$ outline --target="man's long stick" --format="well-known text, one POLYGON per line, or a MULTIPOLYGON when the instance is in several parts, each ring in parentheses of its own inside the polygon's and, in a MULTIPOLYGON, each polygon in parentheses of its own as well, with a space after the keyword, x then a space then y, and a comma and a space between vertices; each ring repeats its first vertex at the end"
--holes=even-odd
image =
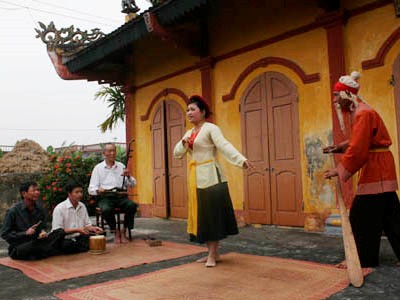
POLYGON ((343 199, 339 176, 336 180, 336 185, 337 195, 340 213, 342 229, 343 241, 348 274, 350 282, 354 287, 360 287, 363 285, 364 279, 360 262, 354 238, 349 218, 343 199))

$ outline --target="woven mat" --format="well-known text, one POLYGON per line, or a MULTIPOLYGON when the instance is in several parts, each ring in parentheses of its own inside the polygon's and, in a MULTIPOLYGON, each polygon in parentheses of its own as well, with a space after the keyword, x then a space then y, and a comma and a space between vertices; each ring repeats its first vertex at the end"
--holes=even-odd
POLYGON ((136 300, 163 299, 217 300, 222 299, 232 300, 271 299, 277 300, 282 299, 298 300, 311 299, 323 299, 347 287, 349 283, 346 270, 342 270, 330 265, 287 259, 249 255, 234 253, 230 253, 222 256, 222 261, 214 268, 206 268, 202 263, 192 263, 162 270, 142 275, 85 287, 61 293, 55 296, 65 300, 105 300, 132 299, 136 300))
POLYGON ((20 270, 26 275, 35 280, 44 283, 48 283, 113 270, 121 268, 126 268, 138 265, 160 261, 182 257, 206 251, 206 248, 184 244, 181 244, 163 241, 162 246, 154 247, 150 247, 142 240, 135 240, 126 244, 107 244, 107 249, 106 253, 96 255, 84 253, 51 257, 46 259, 35 261, 27 261, 13 260, 7 257, 0 259, 0 264, 20 270))

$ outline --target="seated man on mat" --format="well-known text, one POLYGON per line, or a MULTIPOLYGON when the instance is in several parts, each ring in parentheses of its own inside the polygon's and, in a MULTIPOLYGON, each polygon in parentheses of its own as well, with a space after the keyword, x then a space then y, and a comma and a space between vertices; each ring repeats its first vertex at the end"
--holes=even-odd
POLYGON ((49 234, 45 233, 46 227, 46 215, 44 209, 36 203, 40 195, 40 191, 36 182, 29 181, 21 184, 20 191, 22 201, 18 202, 7 211, 4 223, 2 229, 1 237, 8 242, 9 246, 8 251, 9 256, 13 259, 28 260, 35 260, 59 254, 61 247, 61 243, 66 233, 61 229, 54 231, 49 234))
POLYGON ((132 187, 136 185, 136 179, 129 174, 129 172, 122 163, 116 161, 116 146, 112 143, 106 143, 103 153, 105 160, 94 167, 89 186, 89 194, 98 197, 98 206, 101 208, 103 216, 109 226, 111 231, 115 233, 115 243, 128 242, 125 235, 126 229, 130 230, 133 229, 134 223, 134 218, 137 208, 136 203, 128 199, 126 192, 118 192, 118 188, 123 190, 128 186, 132 187), (116 227, 116 223, 114 213, 115 208, 120 208, 125 213, 124 222, 122 233, 115 231, 116 227))
POLYGON ((62 243, 62 252, 66 254, 85 252, 89 250, 89 233, 98 234, 104 232, 100 227, 92 226, 87 210, 84 204, 80 202, 83 196, 83 188, 81 184, 72 181, 67 184, 65 188, 68 194, 68 198, 56 206, 53 212, 52 230, 64 229, 66 236, 62 243))

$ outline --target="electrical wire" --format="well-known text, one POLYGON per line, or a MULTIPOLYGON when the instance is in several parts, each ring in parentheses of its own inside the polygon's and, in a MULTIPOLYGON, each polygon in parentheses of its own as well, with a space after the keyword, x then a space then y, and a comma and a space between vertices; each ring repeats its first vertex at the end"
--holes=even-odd
POLYGON ((13 10, 11 11, 20 10, 24 8, 10 8, 0 7, 0 10, 13 10))
POLYGON ((92 14, 85 12, 84 12, 74 9, 69 8, 54 4, 43 1, 35 0, 31 0, 31 1, 54 7, 69 11, 75 12, 80 14, 94 17, 99 18, 110 21, 115 22, 120 22, 117 20, 111 19, 104 17, 92 14))
POLYGON ((115 25, 113 25, 106 23, 96 21, 87 19, 80 18, 58 13, 48 11, 31 7, 12 3, 7 1, 1 0, 0 1, 1 3, 5 3, 11 5, 12 5, 26 9, 46 13, 48 14, 62 16, 68 18, 79 20, 92 23, 109 26, 111 27, 115 27, 115 25))
POLYGON ((30 128, 0 128, 0 131, 44 131, 48 132, 52 131, 59 132, 78 131, 97 131, 101 130, 99 128, 95 129, 56 129, 37 128, 36 129, 30 128))

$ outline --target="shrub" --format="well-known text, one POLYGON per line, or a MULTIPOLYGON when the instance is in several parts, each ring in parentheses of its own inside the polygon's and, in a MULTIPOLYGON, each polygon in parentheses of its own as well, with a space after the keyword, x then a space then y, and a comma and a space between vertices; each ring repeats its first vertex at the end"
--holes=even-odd
POLYGON ((45 206, 49 212, 51 214, 55 206, 66 199, 68 195, 65 189, 66 183, 73 179, 83 185, 83 197, 82 201, 88 208, 90 214, 93 214, 93 203, 89 203, 88 187, 92 170, 97 163, 101 160, 95 156, 90 156, 86 158, 82 158, 82 153, 71 148, 65 149, 55 152, 51 146, 47 150, 50 155, 50 169, 39 181, 42 199, 45 206))

